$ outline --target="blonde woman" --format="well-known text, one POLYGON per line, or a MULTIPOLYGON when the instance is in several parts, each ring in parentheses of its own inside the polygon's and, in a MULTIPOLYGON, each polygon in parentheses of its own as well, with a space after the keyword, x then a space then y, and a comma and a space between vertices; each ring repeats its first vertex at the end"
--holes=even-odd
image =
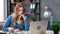
POLYGON ((28 18, 29 17, 25 16, 24 12, 25 14, 24 6, 22 4, 18 3, 19 4, 15 4, 17 5, 15 6, 13 14, 9 15, 9 16, 3 26, 3 30, 6 31, 8 31, 8 27, 14 28, 14 32, 19 32, 23 30, 29 30, 28 18))

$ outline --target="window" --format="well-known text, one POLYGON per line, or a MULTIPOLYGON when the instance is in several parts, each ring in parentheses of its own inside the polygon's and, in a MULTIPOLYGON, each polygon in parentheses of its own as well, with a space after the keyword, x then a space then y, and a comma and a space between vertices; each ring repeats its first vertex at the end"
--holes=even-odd
POLYGON ((0 20, 1 22, 4 18, 4 0, 0 0, 0 20))

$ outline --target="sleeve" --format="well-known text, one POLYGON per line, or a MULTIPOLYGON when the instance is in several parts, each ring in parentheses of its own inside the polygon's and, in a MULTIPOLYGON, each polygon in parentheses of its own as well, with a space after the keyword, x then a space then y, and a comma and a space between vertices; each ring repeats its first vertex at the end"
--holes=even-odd
POLYGON ((11 15, 10 15, 5 22, 2 29, 4 31, 8 31, 8 28, 11 21, 11 15))
POLYGON ((27 30, 29 30, 29 26, 28 21, 29 23, 28 18, 26 15, 24 22, 25 26, 25 30, 29 31, 27 30))

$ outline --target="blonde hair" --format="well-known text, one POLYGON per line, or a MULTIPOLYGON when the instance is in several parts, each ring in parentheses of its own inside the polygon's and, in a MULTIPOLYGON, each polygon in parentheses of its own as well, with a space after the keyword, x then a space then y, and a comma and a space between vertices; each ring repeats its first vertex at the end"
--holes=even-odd
POLYGON ((23 13, 25 13, 24 10, 25 12, 24 6, 20 3, 16 4, 16 5, 14 9, 13 16, 13 21, 15 23, 13 23, 15 27, 17 22, 18 16, 18 9, 21 7, 23 7, 23 13))

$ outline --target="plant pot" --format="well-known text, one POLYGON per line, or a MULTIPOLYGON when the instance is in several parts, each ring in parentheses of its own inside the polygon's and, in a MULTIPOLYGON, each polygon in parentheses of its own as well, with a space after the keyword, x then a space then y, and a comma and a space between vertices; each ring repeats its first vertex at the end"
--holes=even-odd
POLYGON ((54 34, 58 34, 59 30, 54 30, 54 34))

